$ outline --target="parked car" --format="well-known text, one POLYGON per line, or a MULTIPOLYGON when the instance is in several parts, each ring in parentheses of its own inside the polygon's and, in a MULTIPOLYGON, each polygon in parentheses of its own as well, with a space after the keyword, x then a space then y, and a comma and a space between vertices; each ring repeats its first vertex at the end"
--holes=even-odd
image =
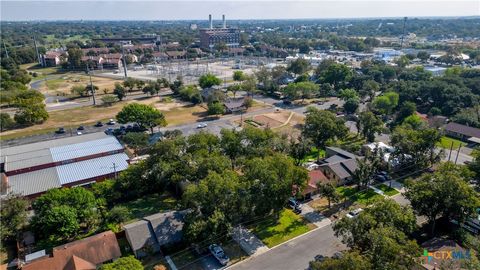
POLYGON ((332 258, 337 259, 339 259, 343 257, 343 253, 339 252, 335 252, 332 256, 332 258))
POLYGON ((201 123, 197 125, 197 128, 201 129, 202 128, 206 128, 208 125, 205 123, 201 123))
POLYGON ((100 121, 99 121, 93 126, 98 127, 102 127, 103 125, 104 124, 100 121))
POLYGON ((64 134, 65 133, 65 129, 63 127, 59 127, 61 128, 57 128, 59 129, 54 132, 57 134, 64 134))
POLYGON ((348 213, 346 215, 347 218, 353 218, 358 216, 363 210, 362 208, 357 208, 359 209, 356 209, 352 211, 351 211, 348 213))
POLYGON ((212 254, 223 266, 227 265, 229 261, 229 257, 225 254, 224 250, 220 246, 216 244, 213 244, 209 246, 209 250, 212 254))
POLYGON ((290 198, 288 201, 288 206, 296 213, 301 213, 302 210, 301 207, 300 203, 294 198, 290 198))
POLYGON ((114 131, 112 128, 108 128, 105 130, 105 134, 110 135, 112 135, 114 131))
POLYGON ((115 125, 116 123, 114 119, 110 119, 107 123, 107 125, 115 125))
POLYGON ((76 129, 79 130, 84 130, 85 129, 84 126, 80 126, 76 129))
POLYGON ((325 260, 326 258, 326 257, 320 254, 318 255, 317 255, 314 257, 315 261, 321 262, 325 260))

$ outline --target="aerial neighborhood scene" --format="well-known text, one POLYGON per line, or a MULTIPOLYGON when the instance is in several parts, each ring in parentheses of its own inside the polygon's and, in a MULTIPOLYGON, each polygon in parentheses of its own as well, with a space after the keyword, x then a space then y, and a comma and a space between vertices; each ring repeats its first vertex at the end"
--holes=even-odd
POLYGON ((480 270, 480 0, 445 1, 356 0, 266 1, 234 0, 220 1, 106 1, 1 1, 0 25, 0 175, 0 270, 189 270, 434 270, 480 270))

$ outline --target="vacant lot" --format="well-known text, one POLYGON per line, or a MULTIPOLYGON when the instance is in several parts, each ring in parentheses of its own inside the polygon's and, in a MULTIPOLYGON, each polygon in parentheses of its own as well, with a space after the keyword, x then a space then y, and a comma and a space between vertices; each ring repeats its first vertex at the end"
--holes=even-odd
POLYGON ((195 122, 206 116, 206 111, 203 107, 180 102, 176 102, 166 103, 159 101, 158 97, 153 97, 138 101, 127 101, 119 102, 110 107, 102 106, 89 106, 59 111, 54 111, 49 113, 50 117, 45 123, 24 128, 3 132, 1 139, 5 140, 13 138, 53 132, 59 127, 71 128, 75 128, 79 125, 92 125, 98 121, 104 121, 114 117, 122 108, 126 104, 134 102, 153 105, 163 112, 169 125, 176 125, 195 122))
MULTIPOLYGON (((62 75, 57 78, 47 80, 42 83, 39 90, 44 94, 57 95, 71 95, 71 88, 76 85, 85 86, 90 84, 90 80, 89 76, 77 73, 67 73, 69 74, 62 75)), ((117 80, 109 78, 99 77, 92 77, 92 83, 99 88, 97 92, 99 94, 111 93, 113 90, 115 82, 121 82, 121 80, 117 80)))
POLYGON ((312 224, 308 223, 300 216, 294 213, 289 209, 285 209, 280 212, 280 215, 278 219, 272 217, 260 223, 253 228, 253 233, 257 235, 268 247, 273 247, 295 237, 305 233, 316 227, 312 224))

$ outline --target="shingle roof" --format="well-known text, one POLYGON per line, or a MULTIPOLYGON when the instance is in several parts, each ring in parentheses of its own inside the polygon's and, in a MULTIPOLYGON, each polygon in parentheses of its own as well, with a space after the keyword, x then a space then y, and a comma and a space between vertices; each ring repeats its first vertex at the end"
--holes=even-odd
POLYGON ((355 155, 340 148, 336 147, 326 147, 327 152, 328 151, 335 152, 337 154, 346 158, 355 158, 355 155))
POLYGON ((168 212, 160 213, 145 217, 144 219, 149 221, 152 226, 154 232, 156 236, 158 242, 160 246, 168 244, 177 242, 181 240, 183 235, 182 232, 184 222, 184 218, 186 214, 186 211, 172 211, 168 212))
POLYGON ((345 159, 347 160, 339 161, 340 162, 322 164, 321 166, 329 167, 340 179, 344 179, 352 176, 354 171, 357 169, 357 163, 355 159, 345 159))
POLYGON ((136 222, 128 224, 123 226, 128 241, 133 251, 141 250, 145 246, 153 246, 158 249, 159 248, 158 244, 156 240, 152 234, 149 227, 149 222, 145 220, 141 220, 136 222))
POLYGON ((464 125, 452 122, 450 122, 445 126, 445 130, 448 131, 453 132, 464 135, 470 137, 475 137, 480 138, 480 129, 464 125))
POLYGON ((81 240, 80 240, 56 247, 53 250, 53 257, 36 260, 28 264, 23 267, 24 270, 37 270, 41 269, 56 270, 81 270, 77 268, 70 268, 73 266, 85 266, 98 265, 107 261, 121 257, 121 252, 115 234, 111 231, 107 231, 81 240), (75 255, 79 259, 74 259, 75 255), (71 260, 75 260, 72 263, 71 260))

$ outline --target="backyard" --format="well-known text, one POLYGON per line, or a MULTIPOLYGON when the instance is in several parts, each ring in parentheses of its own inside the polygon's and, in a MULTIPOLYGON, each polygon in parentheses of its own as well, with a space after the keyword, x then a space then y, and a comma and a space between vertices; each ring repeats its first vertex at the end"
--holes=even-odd
POLYGON ((285 209, 280 212, 278 219, 272 217, 256 225, 253 229, 253 233, 257 235, 268 247, 272 247, 282 243, 297 236, 301 235, 315 228, 314 224, 307 223, 301 216, 297 215, 289 209, 285 209))
POLYGON ((160 212, 165 211, 174 210, 178 209, 178 201, 168 193, 162 194, 152 194, 129 202, 117 204, 114 206, 123 206, 129 210, 130 216, 129 215, 130 220, 126 223, 130 223, 139 219, 145 216, 151 215, 160 212))

